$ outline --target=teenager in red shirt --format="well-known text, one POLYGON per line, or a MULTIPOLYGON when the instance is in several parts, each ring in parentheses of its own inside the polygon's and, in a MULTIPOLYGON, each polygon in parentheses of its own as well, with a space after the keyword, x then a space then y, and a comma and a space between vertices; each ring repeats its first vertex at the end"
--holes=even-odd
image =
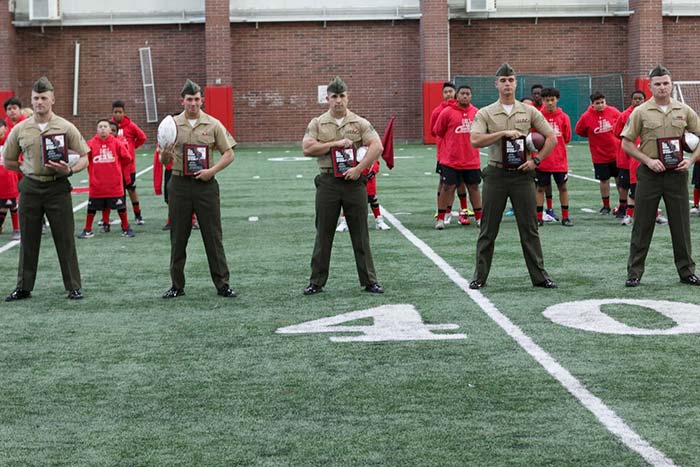
MULTIPOLYGON (((22 114, 22 101, 15 97, 10 97, 3 104, 4 109, 7 117, 6 122, 7 129, 4 137, 0 139, 0 146, 3 146, 5 140, 14 126, 27 118, 26 116, 22 114)), ((10 211, 13 228, 13 240, 20 238, 17 206, 10 208, 10 211)), ((24 175, 20 173, 15 173, 17 180, 17 185, 24 175)), ((21 161, 24 159, 20 153, 19 160, 21 161)))
MULTIPOLYGON (((439 196, 438 209, 438 217, 435 228, 441 231, 445 226, 445 217, 447 208, 453 199, 455 190, 462 182, 466 185, 474 210, 476 222, 480 225, 482 210, 479 186, 481 178, 479 150, 471 145, 470 139, 471 133, 471 126, 478 109, 471 104, 472 98, 472 92, 469 86, 464 85, 458 88, 456 101, 452 101, 440 114, 433 128, 436 135, 443 139, 443 150, 440 162, 441 166, 441 180, 444 187, 439 196)), ((464 225, 469 225, 468 216, 464 225)))
MULTIPOLYGON (((576 134, 589 140, 589 146, 595 171, 595 177, 600 183, 600 190, 603 206, 599 211, 603 216, 611 213, 610 202, 610 177, 618 179, 617 158, 620 142, 613 132, 613 127, 620 114, 619 110, 612 106, 607 105, 605 95, 598 91, 589 96, 592 104, 580 118, 575 127, 576 134)), ((626 210, 627 199, 626 190, 618 188, 619 198, 619 204, 616 215, 623 217, 626 210)))
MULTIPOLYGON (((436 138, 436 152, 437 162, 435 172, 440 176, 441 168, 440 163, 442 151, 442 138, 435 134, 434 127, 436 121, 441 112, 448 106, 450 102, 454 100, 456 92, 455 85, 451 82, 445 82, 443 85, 443 101, 433 111, 431 115, 430 126, 432 136, 436 138)), ((460 207, 459 222, 462 224, 468 224, 466 187, 463 183, 457 189, 457 194, 460 201, 460 207)), ((450 224, 453 198, 446 209, 445 224, 450 224)), ((444 189, 441 177, 439 178, 437 195, 438 201, 438 210, 440 194, 444 189)), ((434 216, 437 218, 437 214, 434 216)))
POLYGON ((118 100, 113 102, 112 107, 112 121, 116 122, 119 126, 118 136, 125 138, 128 143, 128 149, 132 159, 127 173, 125 179, 125 187, 128 192, 133 208, 135 219, 137 225, 143 225, 144 223, 141 212, 139 198, 136 189, 136 174, 135 151, 145 143, 147 138, 144 132, 132 121, 125 114, 125 105, 124 101, 118 100))
POLYGON ((557 185, 560 200, 562 217, 561 224, 570 228, 573 224, 569 216, 569 196, 567 187, 568 175, 568 158, 566 145, 572 138, 570 117, 557 105, 561 94, 557 88, 544 88, 541 92, 543 103, 542 114, 553 129, 557 139, 557 144, 548 157, 544 159, 536 169, 537 201, 537 211, 538 225, 543 226, 544 199, 549 187, 549 194, 548 202, 551 198, 552 177, 557 185))
MULTIPOLYGON (((18 182, 17 172, 6 169, 0 159, 0 233, 2 233, 2 225, 9 209, 13 215, 11 216, 13 225, 12 240, 20 240, 19 224, 17 214, 17 199, 19 194, 17 186, 18 182)), ((0 119, 0 154, 2 151, 2 147, 9 133, 5 119, 0 119)))
POLYGON ((94 237, 92 226, 97 210, 116 209, 121 220, 122 236, 127 237, 134 237, 134 233, 128 223, 124 190, 125 171, 129 169, 130 159, 127 148, 111 134, 109 119, 100 119, 97 125, 97 135, 86 142, 90 150, 88 155, 89 193, 88 207, 85 228, 78 237, 82 239, 94 237))
POLYGON ((629 191, 626 214, 621 221, 621 225, 631 225, 634 213, 635 204, 634 199, 636 190, 637 178, 636 173, 640 163, 638 160, 628 155, 622 148, 620 135, 632 112, 635 108, 645 102, 646 96, 644 92, 640 90, 635 90, 631 95, 631 105, 621 113, 614 126, 614 134, 620 141, 619 153, 617 159, 617 163, 619 170, 618 187, 629 191))

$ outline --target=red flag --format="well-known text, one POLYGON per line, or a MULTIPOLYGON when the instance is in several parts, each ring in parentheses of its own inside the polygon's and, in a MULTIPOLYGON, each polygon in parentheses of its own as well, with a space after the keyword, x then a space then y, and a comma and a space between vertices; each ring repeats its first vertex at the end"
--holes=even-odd
POLYGON ((383 147, 382 158, 384 159, 387 166, 391 170, 394 166, 394 148, 393 125, 395 117, 392 116, 388 124, 382 137, 382 143, 383 147))

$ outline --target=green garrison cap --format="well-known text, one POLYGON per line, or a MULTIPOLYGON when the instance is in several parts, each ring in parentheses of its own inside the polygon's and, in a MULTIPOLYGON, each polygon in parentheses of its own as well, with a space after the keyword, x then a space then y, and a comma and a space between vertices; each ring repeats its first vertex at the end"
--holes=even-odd
POLYGON ((201 87, 196 83, 189 79, 187 79, 187 80, 181 91, 181 96, 190 95, 194 95, 201 91, 201 87))
POLYGON ((37 93, 42 93, 50 91, 54 91, 54 87, 48 79, 47 77, 43 76, 37 80, 33 85, 32 90, 37 93))
POLYGON ((330 94, 338 94, 343 93, 347 91, 347 86, 345 82, 338 76, 337 76, 331 80, 327 88, 327 92, 330 94))
POLYGON ((498 77, 503 76, 514 76, 515 72, 511 66, 507 63, 503 63, 498 69, 496 72, 496 76, 498 77))
POLYGON ((667 75, 670 76, 671 74, 668 69, 663 66, 659 64, 655 67, 649 72, 649 78, 651 78, 663 76, 667 75))

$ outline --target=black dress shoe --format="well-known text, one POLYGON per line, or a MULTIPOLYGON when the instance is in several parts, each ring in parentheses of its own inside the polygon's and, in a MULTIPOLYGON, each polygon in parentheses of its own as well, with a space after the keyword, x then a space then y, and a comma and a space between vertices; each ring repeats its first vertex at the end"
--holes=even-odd
POLYGON ((311 295, 319 293, 323 291, 322 287, 312 283, 310 283, 303 291, 304 296, 305 295, 311 295))
POLYGON ((483 288, 485 285, 486 284, 482 281, 478 280, 474 280, 469 283, 469 288, 473 290, 477 290, 483 288))
POLYGON ((23 289, 17 288, 15 290, 8 295, 5 299, 6 302, 9 302, 19 300, 26 299, 31 297, 31 292, 23 289))
POLYGON ((365 286, 364 290, 370 293, 377 294, 381 294, 385 293, 383 288, 380 284, 376 283, 372 283, 365 286))
POLYGON ((640 279, 638 278, 630 278, 626 280, 625 285, 627 287, 638 287, 640 284, 640 279))
POLYGON ((224 297, 229 298, 237 297, 237 293, 232 289, 231 289, 229 285, 225 285, 221 287, 221 288, 217 290, 217 294, 220 296, 224 297))
POLYGON ((162 298, 167 299, 179 297, 185 295, 185 293, 184 289, 178 288, 177 288, 173 286, 165 292, 162 296, 162 298))
POLYGON ((80 290, 81 289, 75 289, 70 291, 69 292, 67 298, 73 300, 77 300, 82 299, 84 298, 80 290))
POLYGON ((700 285, 700 280, 694 273, 690 275, 680 279, 681 283, 697 286, 700 285))
POLYGON ((551 289, 557 288, 557 286, 555 282, 550 279, 545 279, 545 280, 539 283, 534 285, 536 287, 551 289))

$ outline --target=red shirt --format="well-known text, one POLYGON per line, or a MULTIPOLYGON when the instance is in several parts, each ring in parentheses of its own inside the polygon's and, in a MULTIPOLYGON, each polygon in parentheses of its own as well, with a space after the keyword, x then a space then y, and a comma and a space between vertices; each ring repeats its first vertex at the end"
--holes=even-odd
POLYGON ((550 113, 543 109, 540 111, 553 129, 557 139, 557 144, 553 150, 541 163, 537 170, 548 172, 568 172, 568 160, 566 144, 571 141, 572 134, 570 118, 561 108, 557 108, 555 112, 550 113))
POLYGON ((465 108, 459 106, 456 101, 451 101, 449 105, 441 112, 435 124, 434 129, 436 135, 443 139, 443 151, 440 157, 440 163, 451 168, 459 170, 471 170, 480 168, 480 157, 478 148, 473 148, 470 142, 471 127, 478 109, 471 104, 465 108))
POLYGON ((575 127, 575 134, 589 139, 589 145, 593 163, 596 164, 615 162, 617 158, 620 142, 613 130, 614 125, 621 112, 612 106, 607 105, 602 112, 597 112, 591 105, 588 109, 580 118, 575 127))
POLYGON ((124 174, 128 168, 131 161, 126 147, 110 134, 105 140, 97 135, 86 142, 90 150, 88 155, 89 193, 89 198, 114 198, 124 196, 124 174))
POLYGON ((127 142, 128 152, 132 159, 127 172, 129 174, 136 171, 135 156, 135 150, 140 147, 145 143, 147 138, 144 132, 132 121, 125 115, 119 123, 118 137, 122 138, 127 142))
MULTIPOLYGON (((622 148, 621 143, 620 144, 619 152, 617 158, 617 164, 618 168, 627 169, 630 171, 630 184, 636 184, 637 182, 636 171, 640 164, 640 162, 626 153, 622 148)), ((621 139, 620 135, 631 114, 635 107, 631 106, 621 113, 614 125, 614 132, 615 136, 621 139)), ((639 144, 641 138, 637 138, 635 144, 639 144)))
POLYGON ((435 133, 434 128, 436 122, 441 112, 448 106, 450 102, 454 102, 454 100, 450 100, 441 102, 433 111, 431 115, 430 126, 431 131, 431 135, 436 138, 436 157, 439 163, 441 160, 441 154, 443 150, 442 138, 435 133))
POLYGON ((5 166, 0 166, 0 199, 16 199, 19 195, 17 186, 18 184, 18 173, 10 170, 4 167, 5 166))

